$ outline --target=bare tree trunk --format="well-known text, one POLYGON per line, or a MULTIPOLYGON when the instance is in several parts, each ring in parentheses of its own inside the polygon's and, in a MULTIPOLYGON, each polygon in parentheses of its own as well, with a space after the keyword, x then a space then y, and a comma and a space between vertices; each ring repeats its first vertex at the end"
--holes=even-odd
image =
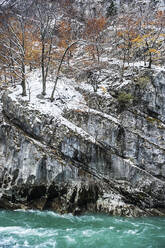
POLYGON ((6 73, 6 69, 4 69, 4 72, 5 84, 7 83, 6 73))
POLYGON ((144 53, 143 58, 144 62, 144 66, 146 66, 146 57, 144 53))
POLYGON ((149 54, 149 61, 148 68, 151 68, 152 62, 152 55, 150 51, 149 54))
POLYGON ((97 55, 98 65, 100 62, 100 55, 98 45, 96 45, 96 49, 97 55))
POLYGON ((126 60, 126 51, 124 49, 124 54, 123 61, 122 70, 124 73, 124 69, 126 60))
POLYGON ((13 77, 14 69, 14 62, 13 55, 11 51, 12 46, 11 39, 10 42, 10 51, 9 51, 11 59, 10 73, 11 75, 11 82, 14 86, 15 84, 15 78, 13 77))
POLYGON ((66 48, 62 57, 58 68, 56 77, 54 85, 51 96, 52 97, 50 98, 52 103, 54 100, 54 95, 56 88, 59 77, 60 72, 62 64, 67 53, 72 46, 78 43, 78 41, 76 41, 74 42, 66 48))
POLYGON ((45 73, 45 60, 44 62, 45 58, 44 59, 45 55, 45 44, 43 40, 42 41, 42 48, 41 63, 42 77, 42 95, 46 95, 46 88, 45 73))
POLYGON ((22 70, 21 69, 22 78, 22 84, 21 82, 22 88, 22 96, 26 96, 27 95, 26 90, 26 85, 25 70, 25 27, 24 20, 22 17, 21 20, 19 21, 21 21, 22 37, 22 47, 21 51, 22 55, 21 53, 22 57, 21 55, 22 59, 22 66, 21 64, 22 70))
POLYGON ((22 96, 26 96, 27 95, 26 90, 26 85, 25 72, 25 65, 23 61, 22 63, 22 84, 21 82, 22 88, 22 96))
POLYGON ((53 32, 56 26, 56 22, 54 22, 56 18, 54 13, 50 6, 43 1, 43 2, 39 4, 37 8, 38 12, 38 22, 35 23, 39 23, 40 36, 40 40, 42 45, 41 52, 41 62, 42 80, 42 95, 46 95, 46 86, 47 78, 51 60, 51 55, 53 39, 53 32), (53 19, 53 23, 52 21, 53 19))
POLYGON ((51 36, 51 38, 49 48, 48 57, 48 61, 46 67, 44 79, 45 79, 45 85, 46 83, 46 82, 48 74, 50 63, 51 58, 52 44, 53 40, 53 36, 51 36))

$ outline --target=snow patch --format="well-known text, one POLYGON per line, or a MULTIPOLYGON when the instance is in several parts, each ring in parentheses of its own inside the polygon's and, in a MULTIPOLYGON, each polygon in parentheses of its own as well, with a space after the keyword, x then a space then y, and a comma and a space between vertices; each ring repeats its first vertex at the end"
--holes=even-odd
POLYGON ((22 90, 22 89, 20 85, 17 86, 11 94, 10 92, 10 97, 14 100, 22 101, 27 104, 27 108, 32 109, 38 110, 42 113, 44 114, 48 114, 52 116, 57 116, 62 114, 64 110, 64 109, 77 108, 82 107, 85 105, 85 101, 83 97, 79 92, 75 90, 75 82, 71 79, 65 78, 67 77, 60 78, 57 84, 57 88, 55 92, 55 99, 52 103, 50 100, 51 93, 54 85, 52 78, 50 78, 47 82, 47 95, 45 96, 41 95, 42 89, 41 74, 40 70, 37 70, 32 73, 29 73, 27 80, 27 96, 23 98, 21 94, 22 90))

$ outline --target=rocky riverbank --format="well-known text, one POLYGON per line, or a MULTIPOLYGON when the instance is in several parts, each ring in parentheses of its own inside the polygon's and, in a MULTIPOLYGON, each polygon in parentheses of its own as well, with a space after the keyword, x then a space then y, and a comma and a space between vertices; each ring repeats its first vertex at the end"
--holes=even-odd
POLYGON ((75 98, 75 94, 79 94, 84 102, 82 107, 80 103, 73 107, 69 102, 68 107, 59 112, 57 103, 51 103, 52 112, 43 110, 49 100, 45 98, 36 97, 36 101, 40 101, 41 107, 37 107, 26 98, 21 97, 19 87, 4 92, 2 98, 2 108, 0 130, 0 208, 11 209, 23 208, 28 209, 48 209, 62 213, 68 213, 80 214, 84 212, 100 212, 124 216, 163 215, 165 206, 165 71, 150 70, 149 72, 143 71, 143 74, 129 78, 127 83, 120 84, 120 87, 111 83, 106 94, 90 91, 88 87, 76 86, 74 94, 69 99, 75 98))

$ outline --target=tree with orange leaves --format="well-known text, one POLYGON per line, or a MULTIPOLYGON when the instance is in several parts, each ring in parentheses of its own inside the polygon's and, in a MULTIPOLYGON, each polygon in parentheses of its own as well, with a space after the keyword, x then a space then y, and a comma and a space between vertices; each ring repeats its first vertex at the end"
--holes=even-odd
POLYGON ((123 70, 126 62, 129 64, 132 56, 132 52, 133 46, 131 41, 137 36, 138 31, 137 26, 138 20, 132 16, 129 12, 128 14, 124 14, 118 19, 118 23, 116 24, 121 28, 118 28, 117 35, 117 48, 120 52, 123 63, 123 70))
MULTIPOLYGON (((69 45, 70 44, 73 42, 73 34, 71 26, 71 22, 70 24, 69 20, 64 20, 60 22, 58 30, 59 30, 60 40, 58 44, 61 49, 62 47, 62 54, 63 52, 69 45)), ((69 67, 70 58, 72 57, 72 53, 75 48, 73 45, 69 50, 67 54, 67 61, 69 67)))
POLYGON ((116 46, 118 50, 118 54, 122 55, 123 65, 123 69, 126 62, 134 62, 138 58, 143 58, 145 66, 148 61, 148 68, 150 68, 154 60, 159 59, 160 51, 165 49, 162 49, 164 42, 164 34, 163 30, 165 26, 164 16, 162 12, 155 8, 151 10, 148 5, 139 7, 139 3, 138 2, 134 5, 134 9, 130 4, 129 8, 118 16, 118 20, 116 23, 117 36, 116 41, 116 46))
POLYGON ((28 44, 26 40, 29 35, 29 31, 30 31, 27 27, 28 20, 26 17, 19 15, 15 15, 10 17, 6 17, 5 22, 1 24, 1 34, 2 34, 0 43, 2 44, 3 48, 1 51, 1 56, 3 57, 5 64, 6 62, 6 67, 8 67, 8 71, 12 81, 16 79, 21 79, 22 93, 23 96, 26 96, 26 68, 25 70, 26 64, 26 51, 28 44))
POLYGON ((97 54, 97 59, 99 64, 100 58, 100 49, 99 51, 101 41, 102 41, 103 36, 103 32, 106 26, 106 18, 104 17, 100 17, 98 18, 92 18, 87 20, 85 30, 85 39, 87 39, 89 43, 89 45, 87 47, 90 54, 92 54, 94 60, 95 58, 95 54, 97 54))
POLYGON ((149 15, 147 16, 143 16, 142 21, 141 19, 142 25, 140 29, 139 27, 139 32, 137 36, 132 41, 132 43, 135 49, 139 49, 143 52, 144 64, 146 64, 146 59, 148 59, 148 68, 151 68, 151 66, 154 60, 159 59, 160 55, 160 50, 165 50, 163 49, 162 49, 164 45, 164 39, 165 35, 164 31, 165 25, 165 19, 163 13, 160 11, 154 11, 156 12, 152 14, 152 19, 149 15))
POLYGON ((41 53, 40 62, 42 74, 42 95, 46 95, 46 85, 48 73, 50 65, 53 47, 54 32, 56 25, 56 18, 55 13, 53 7, 49 6, 49 3, 45 4, 45 2, 41 2, 37 7, 36 16, 36 33, 38 37, 38 43, 41 53))

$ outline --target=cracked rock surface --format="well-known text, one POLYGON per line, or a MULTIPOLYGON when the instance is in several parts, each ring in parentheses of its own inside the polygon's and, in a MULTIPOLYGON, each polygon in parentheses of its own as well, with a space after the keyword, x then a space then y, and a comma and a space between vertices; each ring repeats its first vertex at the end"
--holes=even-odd
POLYGON ((133 99, 131 103, 125 102, 121 104, 114 89, 109 88, 110 93, 114 93, 109 97, 100 96, 80 88, 76 89, 84 95, 88 106, 87 110, 70 109, 63 112, 62 119, 54 118, 37 110, 26 108, 20 100, 13 100, 8 91, 4 93, 2 97, 3 110, 0 119, 0 208, 11 209, 21 208, 49 209, 62 213, 69 213, 80 214, 84 212, 100 212, 114 215, 129 216, 164 215, 165 203, 165 72, 161 71, 150 76, 150 80, 146 80, 146 84, 135 83, 122 89, 131 92, 133 99))

